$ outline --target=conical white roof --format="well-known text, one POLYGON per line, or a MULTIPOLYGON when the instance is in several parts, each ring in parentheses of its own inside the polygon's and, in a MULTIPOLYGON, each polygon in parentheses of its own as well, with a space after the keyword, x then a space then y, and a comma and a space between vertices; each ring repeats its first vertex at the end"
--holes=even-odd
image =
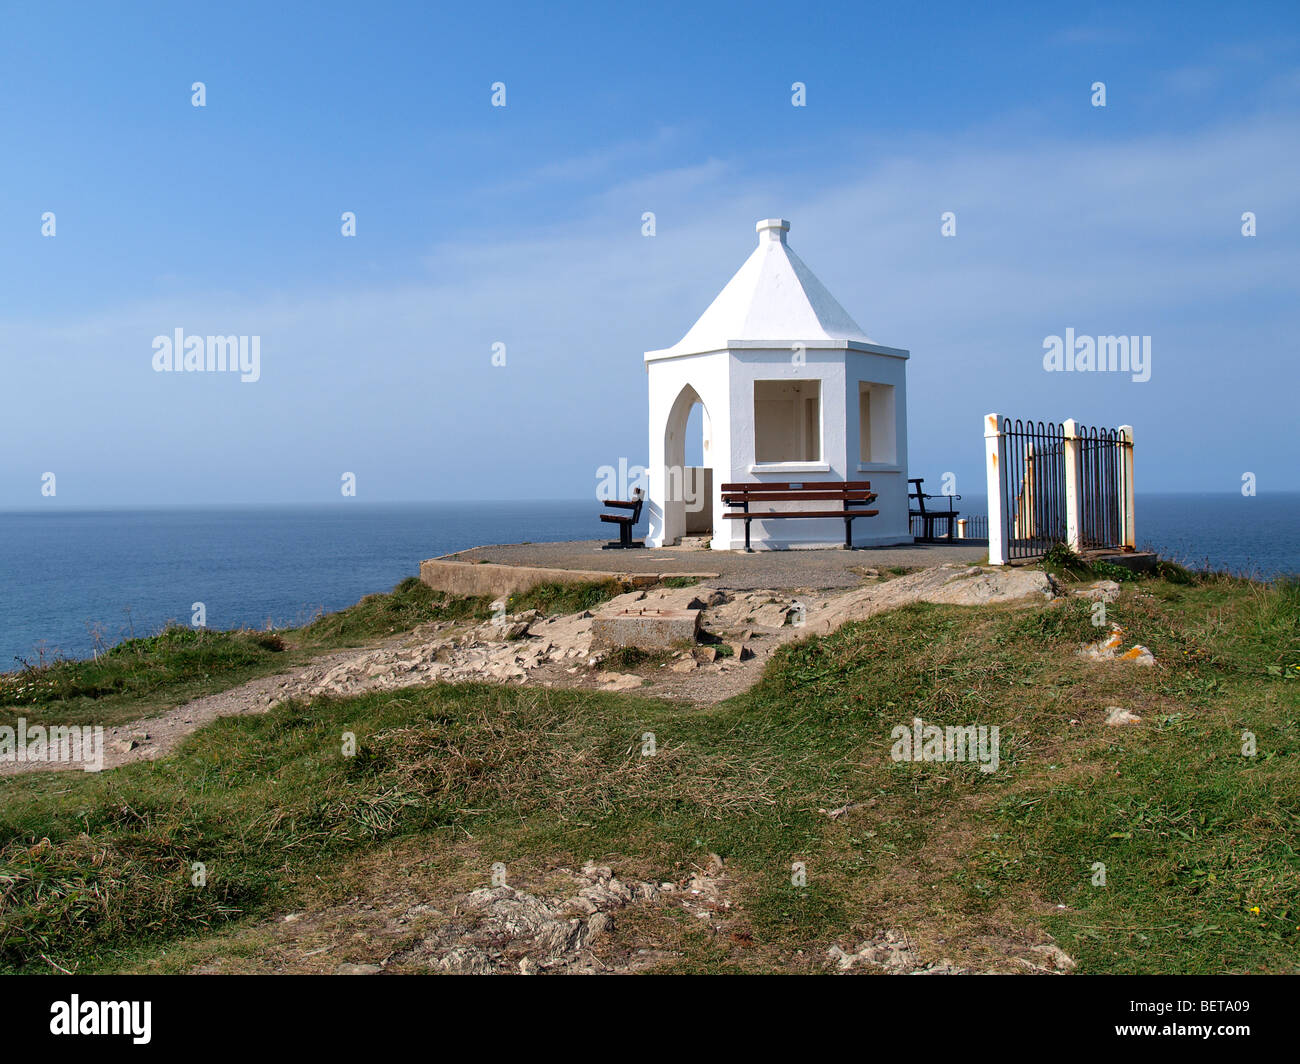
POLYGON ((783 219, 768 219, 757 222, 758 246, 682 340, 669 349, 647 354, 662 357, 721 350, 728 347, 766 342, 773 347, 801 343, 812 349, 821 345, 844 347, 843 341, 874 344, 785 241, 791 224, 783 219))

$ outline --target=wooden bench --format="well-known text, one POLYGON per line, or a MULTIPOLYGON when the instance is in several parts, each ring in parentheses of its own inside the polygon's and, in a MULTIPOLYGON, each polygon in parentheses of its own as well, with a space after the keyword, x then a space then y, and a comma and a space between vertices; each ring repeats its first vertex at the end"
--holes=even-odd
POLYGON ((949 500, 947 510, 926 510, 925 499, 937 498, 922 491, 923 478, 909 478, 909 482, 915 486, 915 490, 909 497, 917 502, 918 508, 909 510, 909 517, 922 517, 922 532, 921 539, 935 539, 934 526, 936 521, 946 521, 947 538, 951 541, 954 537, 955 527, 960 511, 953 509, 953 501, 962 499, 960 495, 941 496, 949 500))
POLYGON ((607 500, 602 503, 606 507, 632 510, 631 515, 602 513, 600 517, 601 522, 618 524, 620 538, 618 542, 609 542, 601 549, 619 549, 644 548, 644 541, 632 541, 632 532, 635 525, 639 521, 644 500, 644 496, 637 489, 632 500, 607 500))
POLYGON ((730 483, 721 485, 722 500, 727 506, 742 507, 739 511, 729 512, 724 515, 727 519, 745 520, 745 550, 750 552, 750 525, 753 520, 836 518, 845 522, 845 548, 852 549, 852 523, 855 518, 876 516, 879 510, 850 509, 868 504, 876 499, 868 481, 806 482, 772 483, 730 483), (750 510, 751 504, 787 502, 829 502, 841 502, 841 509, 797 510, 750 510))

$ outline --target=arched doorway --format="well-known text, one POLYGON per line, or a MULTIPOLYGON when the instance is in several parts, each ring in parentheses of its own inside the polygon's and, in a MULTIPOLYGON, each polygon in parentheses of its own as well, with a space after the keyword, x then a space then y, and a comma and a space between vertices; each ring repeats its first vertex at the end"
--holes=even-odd
POLYGON ((696 390, 689 384, 684 386, 672 406, 664 429, 664 467, 662 471, 664 536, 664 544, 678 543, 683 536, 709 538, 713 530, 713 460, 711 452, 711 420, 706 407, 696 390))

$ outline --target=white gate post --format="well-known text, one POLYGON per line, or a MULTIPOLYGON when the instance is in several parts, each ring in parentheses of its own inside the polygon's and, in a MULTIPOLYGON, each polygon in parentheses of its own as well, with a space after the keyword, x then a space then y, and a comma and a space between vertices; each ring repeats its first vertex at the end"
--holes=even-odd
POLYGON ((1073 418, 1063 421, 1063 440, 1065 487, 1066 543, 1071 550, 1077 553, 1083 550, 1081 505, 1083 496, 1080 490, 1081 472, 1081 448, 1077 422, 1073 418))
POLYGON ((1122 541, 1121 548, 1136 550, 1135 525, 1135 499, 1134 476, 1133 429, 1131 425, 1121 425, 1118 430, 1120 438, 1119 466, 1123 477, 1123 496, 1121 502, 1120 528, 1122 541))
POLYGON ((1001 417, 996 412, 985 416, 985 430, 988 516, 989 562, 992 566, 1006 564, 1009 551, 1009 523, 1005 512, 1006 450, 1001 417))

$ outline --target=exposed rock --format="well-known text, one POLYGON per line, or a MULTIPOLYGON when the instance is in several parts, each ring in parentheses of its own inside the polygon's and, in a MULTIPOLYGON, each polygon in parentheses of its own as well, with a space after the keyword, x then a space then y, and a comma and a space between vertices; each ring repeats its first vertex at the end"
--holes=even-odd
POLYGON ((641 687, 643 683, 642 678, 634 674, 610 672, 599 672, 595 678, 597 682, 601 684, 603 689, 609 691, 622 691, 641 687))
POLYGON ((810 629, 819 632, 831 631, 848 621, 858 620, 914 602, 963 605, 978 605, 1032 598, 1044 601, 1055 597, 1060 591, 1047 573, 1035 569, 945 565, 907 574, 885 583, 865 586, 831 601, 823 608, 814 609, 807 618, 810 629))
MULTIPOLYGON (((385 691, 440 682, 490 681, 509 684, 555 680, 552 676, 534 676, 540 670, 563 667, 581 683, 581 663, 598 670, 608 653, 592 644, 595 618, 590 611, 548 618, 531 609, 469 626, 443 624, 422 626, 402 647, 387 646, 363 651, 344 661, 303 669, 264 696, 262 703, 269 706, 289 698, 347 697, 371 690, 385 691)), ((700 649, 699 662, 689 657, 675 662, 664 673, 691 674, 703 663, 707 672, 728 672, 756 656, 745 644, 760 635, 782 641, 810 631, 825 632, 848 620, 855 620, 914 601, 977 603, 1050 596, 1056 591, 1049 577, 1040 571, 947 565, 914 572, 888 582, 859 588, 849 592, 800 592, 795 596, 770 591, 726 592, 706 586, 637 589, 608 601, 596 615, 632 609, 652 611, 706 610, 709 627, 716 632, 741 632, 731 644, 733 654, 720 665, 715 644, 700 649)), ((643 685, 642 679, 622 672, 600 672, 595 681, 606 690, 633 690, 643 685)))
POLYGON ((1127 650, 1122 650, 1124 639, 1124 630, 1119 624, 1112 624, 1109 635, 1096 643, 1083 646, 1078 652, 1081 657, 1096 661, 1121 660, 1148 667, 1155 665, 1155 658, 1149 649, 1141 645, 1135 645, 1127 650))
POLYGON ((1032 951, 1046 957, 1057 971, 1070 971, 1076 967, 1076 962, 1057 946, 1050 943, 1033 946, 1032 951))
POLYGON ((1072 589, 1069 593, 1074 596, 1088 599, 1094 601, 1101 601, 1112 604, 1119 596, 1122 587, 1117 582, 1109 580, 1100 580, 1084 587, 1072 589))
POLYGON ((368 975, 381 973, 383 970, 380 965, 368 964, 342 963, 337 966, 334 972, 337 975, 368 975))
POLYGON ((855 952, 850 953, 833 944, 827 951, 827 955, 843 972, 861 964, 868 964, 882 969, 888 974, 900 975, 941 974, 965 974, 965 970, 954 965, 946 959, 937 964, 921 962, 905 935, 887 929, 873 939, 863 943, 855 952))
POLYGON ((697 594, 693 595, 687 607, 691 609, 705 609, 717 606, 727 601, 727 594, 719 590, 711 588, 699 588, 697 594))
POLYGON ((1120 660, 1127 661, 1140 666, 1149 667, 1155 665, 1155 659, 1153 654, 1147 647, 1140 645, 1135 645, 1118 656, 1120 660))
POLYGON ((456 917, 415 946, 407 960, 417 960, 439 971, 469 974, 486 974, 515 971, 525 974, 592 964, 585 952, 591 944, 612 929, 612 914, 633 904, 653 900, 663 892, 657 884, 621 881, 607 868, 588 863, 575 877, 576 893, 568 898, 545 898, 508 886, 476 889, 456 901, 456 917))
POLYGON ((833 820, 839 819, 851 812, 860 808, 867 808, 874 807, 877 803, 877 799, 872 798, 865 802, 851 802, 832 810, 819 809, 819 812, 823 813, 833 820))
POLYGON ((1111 726, 1116 726, 1140 722, 1142 718, 1126 709, 1116 706, 1108 707, 1105 724, 1111 726))

